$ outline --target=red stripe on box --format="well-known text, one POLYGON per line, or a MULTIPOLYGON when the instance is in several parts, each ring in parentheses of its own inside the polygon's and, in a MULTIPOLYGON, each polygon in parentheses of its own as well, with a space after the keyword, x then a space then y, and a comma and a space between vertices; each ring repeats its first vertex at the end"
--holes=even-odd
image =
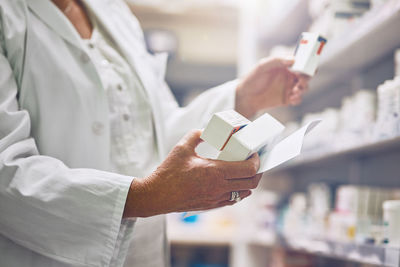
POLYGON ((228 137, 226 141, 220 150, 221 151, 224 149, 231 137, 231 136, 247 125, 248 124, 244 125, 234 128, 231 133, 229 137, 228 137))
POLYGON ((322 41, 318 50, 317 55, 320 55, 326 43, 327 42, 324 42, 322 41))

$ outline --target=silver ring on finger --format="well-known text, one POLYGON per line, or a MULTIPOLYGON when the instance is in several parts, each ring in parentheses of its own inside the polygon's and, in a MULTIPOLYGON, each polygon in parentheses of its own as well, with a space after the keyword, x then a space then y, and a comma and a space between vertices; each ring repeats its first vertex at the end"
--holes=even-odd
POLYGON ((231 194, 230 200, 228 201, 233 201, 237 202, 241 201, 241 198, 238 191, 232 191, 231 194))

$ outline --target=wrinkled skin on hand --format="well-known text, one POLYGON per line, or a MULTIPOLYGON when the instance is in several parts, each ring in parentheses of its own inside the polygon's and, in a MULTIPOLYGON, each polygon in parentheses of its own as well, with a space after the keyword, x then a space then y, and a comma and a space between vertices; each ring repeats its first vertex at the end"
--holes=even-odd
POLYGON ((246 161, 234 162, 228 162, 203 158, 196 154, 195 149, 201 141, 200 137, 201 131, 197 130, 189 133, 174 147, 165 160, 150 176, 143 179, 135 179, 132 183, 125 208, 125 217, 145 217, 172 212, 206 210, 234 204, 235 202, 229 201, 232 191, 238 191, 242 199, 247 197, 251 194, 250 190, 256 188, 262 175, 257 175, 259 164, 259 158, 256 153, 246 161))
POLYGON ((309 78, 307 76, 291 72, 288 68, 294 64, 294 60, 287 60, 272 58, 268 58, 260 61, 258 65, 247 75, 240 81, 236 91, 236 98, 235 109, 240 113, 248 118, 252 117, 257 113, 263 110, 270 108, 287 105, 296 105, 301 103, 303 94, 307 91, 309 78))

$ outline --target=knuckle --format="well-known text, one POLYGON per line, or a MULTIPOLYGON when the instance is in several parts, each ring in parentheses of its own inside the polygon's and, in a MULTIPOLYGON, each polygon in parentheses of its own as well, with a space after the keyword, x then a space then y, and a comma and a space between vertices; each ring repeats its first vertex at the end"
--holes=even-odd
POLYGON ((189 136, 195 136, 199 134, 200 132, 201 131, 197 129, 193 129, 189 131, 187 135, 187 136, 191 137, 189 136))
POLYGON ((256 164, 252 164, 249 168, 249 177, 252 177, 256 175, 258 170, 258 166, 256 164))
POLYGON ((180 142, 174 147, 174 150, 177 152, 182 152, 186 150, 186 147, 184 143, 180 142))
POLYGON ((212 199, 214 200, 218 200, 223 193, 223 192, 220 188, 220 186, 210 186, 210 194, 212 199))
POLYGON ((218 167, 214 167, 214 174, 216 179, 221 180, 225 180, 228 176, 227 172, 222 169, 223 168, 218 167))
POLYGON ((262 73, 268 60, 264 58, 265 59, 260 59, 257 64, 255 68, 255 72, 258 73, 262 73))

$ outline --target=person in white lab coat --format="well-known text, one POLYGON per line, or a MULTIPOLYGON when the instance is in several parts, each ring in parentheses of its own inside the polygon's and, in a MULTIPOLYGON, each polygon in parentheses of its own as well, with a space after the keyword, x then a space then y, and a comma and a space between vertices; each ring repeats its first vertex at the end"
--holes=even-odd
POLYGON ((214 112, 234 108, 247 117, 252 117, 260 110, 277 105, 298 103, 307 86, 307 80, 287 70, 292 61, 273 59, 262 61, 249 75, 205 92, 184 109, 178 106, 164 80, 166 57, 162 55, 151 55, 146 52, 141 27, 123 0, 0 0, 0 267, 39 266, 120 266, 160 267, 168 265, 164 218, 163 214, 171 212, 208 209, 232 204, 231 191, 239 191, 241 199, 247 197, 261 178, 255 174, 259 164, 257 154, 244 162, 223 162, 201 158, 193 151, 200 141, 200 131, 193 131, 181 139, 189 130, 202 128, 214 112))

